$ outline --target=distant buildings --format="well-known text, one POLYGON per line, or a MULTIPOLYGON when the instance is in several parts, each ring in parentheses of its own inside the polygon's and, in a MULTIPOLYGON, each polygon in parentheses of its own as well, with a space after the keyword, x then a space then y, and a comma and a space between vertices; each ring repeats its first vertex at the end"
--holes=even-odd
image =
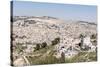
POLYGON ((61 57, 61 54, 62 52, 65 53, 65 57, 69 58, 77 54, 81 51, 95 51, 96 50, 96 46, 92 45, 91 41, 90 36, 87 36, 82 38, 78 38, 76 39, 64 36, 63 35, 59 45, 56 46, 57 51, 57 55, 59 55, 55 57, 61 57))

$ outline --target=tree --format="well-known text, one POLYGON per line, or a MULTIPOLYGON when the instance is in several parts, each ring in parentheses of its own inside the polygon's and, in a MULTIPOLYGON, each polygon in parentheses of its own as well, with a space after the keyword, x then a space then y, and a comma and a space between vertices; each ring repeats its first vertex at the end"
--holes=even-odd
POLYGON ((80 41, 79 45, 81 49, 83 45, 83 40, 85 36, 82 34, 80 34, 81 42, 80 41))
POLYGON ((56 40, 54 41, 57 41, 58 44, 60 42, 60 38, 59 37, 54 39, 56 40))
POLYGON ((46 41, 45 43, 44 41, 41 45, 41 48, 45 48, 47 45, 46 41))
POLYGON ((82 34, 81 33, 79 37, 82 38, 85 36, 82 34))
POLYGON ((91 37, 91 39, 96 39, 97 34, 96 36, 96 34, 92 34, 91 37))
POLYGON ((57 44, 60 42, 60 38, 58 38, 60 37, 56 38, 52 41, 52 45, 56 45, 57 44))
POLYGON ((65 61, 65 53, 63 51, 61 54, 61 63, 64 63, 65 61))
POLYGON ((40 48, 40 44, 36 44, 35 50, 39 50, 40 48))

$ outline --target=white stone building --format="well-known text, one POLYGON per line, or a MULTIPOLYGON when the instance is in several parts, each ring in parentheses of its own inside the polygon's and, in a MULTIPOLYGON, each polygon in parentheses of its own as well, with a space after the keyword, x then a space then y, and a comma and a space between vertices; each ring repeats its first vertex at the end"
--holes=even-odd
POLYGON ((69 58, 77 54, 81 51, 81 48, 85 50, 86 49, 86 51, 95 51, 96 47, 92 45, 91 40, 89 36, 86 36, 86 37, 82 38, 82 40, 81 40, 81 38, 77 38, 77 39, 71 38, 72 37, 62 36, 62 38, 60 39, 60 44, 59 44, 56 46, 56 49, 57 49, 57 57, 61 57, 61 54, 62 52, 65 53, 65 56, 66 58, 69 58), (79 43, 81 43, 81 46, 78 45, 79 43), (81 42, 82 41, 82 42, 81 42))
POLYGON ((76 45, 77 44, 80 42, 80 39, 76 39, 69 37, 68 37, 65 35, 64 34, 60 40, 60 43, 61 44, 57 45, 56 50, 57 48, 57 54, 58 56, 56 57, 61 57, 61 54, 62 52, 65 53, 65 57, 68 58, 69 58, 77 54, 78 54, 78 52, 76 48, 77 48, 76 45))
POLYGON ((91 41, 90 36, 87 36, 83 38, 83 43, 81 48, 84 49, 88 49, 88 51, 95 51, 96 50, 96 46, 92 45, 91 41))

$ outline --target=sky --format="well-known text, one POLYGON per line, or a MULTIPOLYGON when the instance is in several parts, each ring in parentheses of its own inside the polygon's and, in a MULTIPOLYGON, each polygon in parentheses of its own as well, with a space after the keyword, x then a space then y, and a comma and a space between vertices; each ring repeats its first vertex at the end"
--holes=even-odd
POLYGON ((49 16, 58 18, 66 20, 77 20, 84 21, 93 22, 97 22, 97 6, 91 5, 93 6, 87 5, 83 5, 69 4, 65 4, 51 3, 36 2, 26 1, 13 1, 13 15, 16 16, 49 16))

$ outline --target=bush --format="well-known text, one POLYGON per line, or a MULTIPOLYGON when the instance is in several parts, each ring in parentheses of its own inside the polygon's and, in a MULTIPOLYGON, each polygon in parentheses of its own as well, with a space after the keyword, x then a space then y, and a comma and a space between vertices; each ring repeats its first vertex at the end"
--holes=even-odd
POLYGON ((83 39, 83 38, 87 36, 85 34, 81 34, 80 33, 79 38, 83 39))
POLYGON ((92 34, 91 37, 91 39, 96 39, 96 34, 92 34))
POLYGON ((40 45, 42 44, 36 44, 35 50, 39 50, 40 49, 40 45))
POLYGON ((45 43, 44 41, 41 45, 41 48, 45 48, 47 45, 46 41, 45 43))
POLYGON ((61 63, 64 63, 65 61, 65 53, 62 52, 61 55, 61 63))
POLYGON ((55 38, 55 40, 59 42, 60 40, 59 36, 58 38, 55 38))
POLYGON ((56 45, 56 44, 60 43, 60 38, 58 38, 60 37, 56 38, 52 41, 52 45, 56 45))

